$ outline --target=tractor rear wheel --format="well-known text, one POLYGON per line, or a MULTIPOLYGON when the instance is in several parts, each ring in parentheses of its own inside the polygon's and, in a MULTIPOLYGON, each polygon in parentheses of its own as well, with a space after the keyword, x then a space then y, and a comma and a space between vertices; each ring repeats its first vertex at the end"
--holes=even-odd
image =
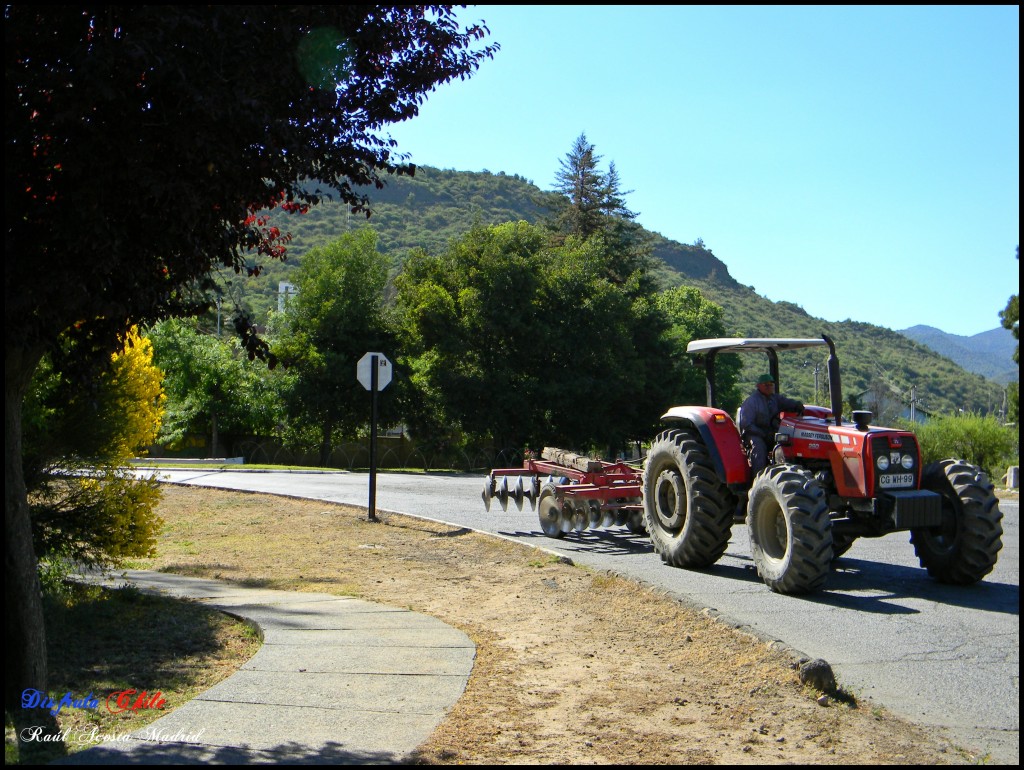
POLYGON ((782 464, 768 467, 757 476, 750 491, 747 516, 752 555, 759 576, 774 591, 785 594, 809 593, 817 589, 826 581, 833 556, 831 522, 824 492, 810 473, 796 465, 782 464))
POLYGON ((563 538, 565 533, 561 529, 561 514, 556 495, 556 484, 550 482, 542 485, 538 498, 538 515, 542 531, 546 536, 557 539, 563 538))
POLYGON ((705 447, 698 433, 690 428, 662 431, 651 446, 643 472, 643 493, 644 521, 654 547, 664 561, 672 566, 687 568, 702 568, 712 565, 722 556, 729 542, 733 513, 728 490, 717 476, 705 447))
POLYGON ((977 582, 992 571, 1002 546, 1002 517, 992 483, 980 469, 963 461, 950 459, 926 465, 923 472, 922 488, 937 492, 942 496, 942 524, 937 527, 912 529, 910 539, 920 563, 932 577, 943 583, 966 585, 977 582))

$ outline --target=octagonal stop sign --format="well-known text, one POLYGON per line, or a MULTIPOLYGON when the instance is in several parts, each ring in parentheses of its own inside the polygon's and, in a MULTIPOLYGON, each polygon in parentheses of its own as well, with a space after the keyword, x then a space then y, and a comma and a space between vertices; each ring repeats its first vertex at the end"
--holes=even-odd
POLYGON ((384 354, 377 352, 368 352, 357 362, 357 380, 369 391, 372 387, 372 372, 375 360, 377 373, 377 390, 383 390, 392 380, 392 364, 384 354))

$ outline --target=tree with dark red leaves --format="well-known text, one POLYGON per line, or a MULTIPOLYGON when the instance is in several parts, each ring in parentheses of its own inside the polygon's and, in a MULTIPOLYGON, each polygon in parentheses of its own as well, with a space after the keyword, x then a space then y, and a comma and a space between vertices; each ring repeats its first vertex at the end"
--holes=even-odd
MULTIPOLYGON (((260 260, 282 257, 289 236, 268 224, 264 214, 275 207, 299 213, 329 194, 369 216, 364 190, 382 186, 388 174, 414 172, 385 131, 389 124, 415 117, 427 94, 442 83, 469 77, 499 46, 482 42, 489 33, 483 23, 462 27, 450 6, 5 6, 5 497, 5 708, 22 723, 39 723, 43 715, 20 707, 21 691, 46 686, 45 636, 21 462, 21 402, 41 356, 72 349, 79 358, 60 362, 67 373, 109 354, 130 324, 203 310, 210 273, 222 266, 258 273, 260 260)), ((267 355, 266 347, 243 322, 240 327, 251 356, 267 355)))

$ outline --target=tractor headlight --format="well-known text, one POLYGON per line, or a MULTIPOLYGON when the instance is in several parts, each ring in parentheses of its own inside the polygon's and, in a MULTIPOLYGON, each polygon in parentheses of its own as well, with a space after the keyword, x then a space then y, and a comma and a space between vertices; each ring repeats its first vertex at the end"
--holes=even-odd
POLYGON ((915 464, 915 459, 913 455, 908 453, 903 455, 901 460, 901 464, 904 469, 909 470, 913 468, 915 464))
POLYGON ((876 464, 879 470, 884 472, 888 469, 890 465, 888 455, 882 454, 877 457, 876 464))

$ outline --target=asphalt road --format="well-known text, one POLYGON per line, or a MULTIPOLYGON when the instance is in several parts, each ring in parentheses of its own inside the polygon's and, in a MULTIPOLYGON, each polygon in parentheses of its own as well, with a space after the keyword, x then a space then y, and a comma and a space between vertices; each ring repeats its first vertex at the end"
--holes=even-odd
MULTIPOLYGON (((859 697, 866 697, 919 724, 942 728, 960 744, 977 749, 994 763, 1019 764, 1019 501, 1000 500, 1004 529, 1003 546, 996 569, 982 583, 967 587, 944 586, 931 580, 919 566, 906 532, 857 542, 838 563, 824 590, 806 598, 773 594, 758 578, 751 562, 746 526, 736 525, 727 552, 711 569, 698 572, 665 567, 646 538, 622 528, 571 533, 559 540, 545 537, 528 502, 520 513, 512 502, 504 513, 495 499, 488 514, 480 497, 484 477, 461 475, 377 474, 376 509, 416 515, 505 536, 566 555, 576 563, 621 574, 660 588, 689 606, 710 609, 728 622, 766 639, 776 639, 808 657, 825 659, 832 665, 842 686, 859 697)), ((162 472, 163 479, 176 483, 288 495, 368 507, 369 491, 368 474, 188 470, 162 472)))

